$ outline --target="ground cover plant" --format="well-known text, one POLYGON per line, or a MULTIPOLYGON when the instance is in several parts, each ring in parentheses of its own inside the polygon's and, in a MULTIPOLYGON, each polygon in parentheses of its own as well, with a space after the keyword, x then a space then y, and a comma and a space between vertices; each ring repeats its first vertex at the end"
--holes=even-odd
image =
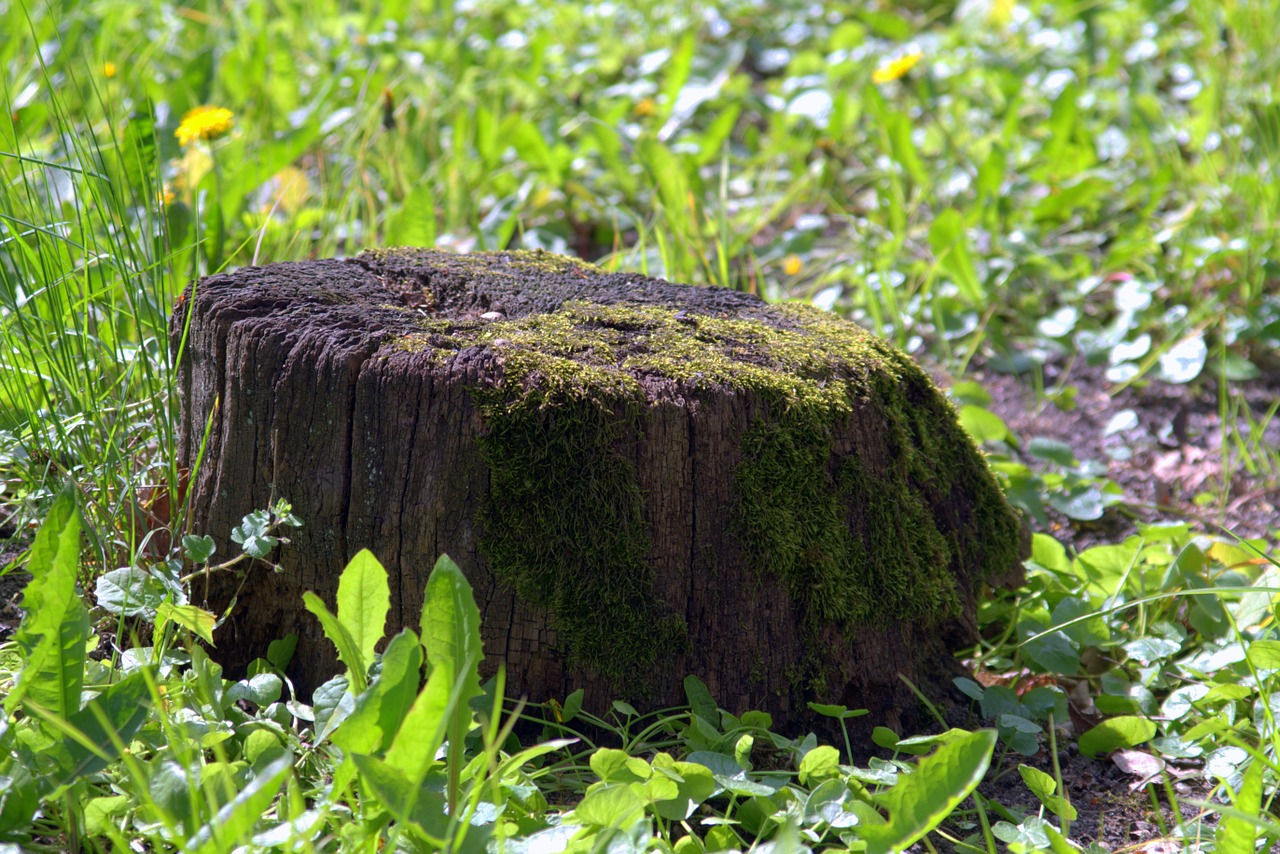
MULTIPOLYGON (((0 842, 10 850, 680 850, 1090 850, 1166 843, 1192 850, 1247 851, 1274 845, 1279 646, 1275 623, 1280 307, 1279 226, 1276 0, 769 4, 455 3, 423 12, 415 3, 178 5, 157 0, 57 7, 0 1, 0 467, 6 551, 0 629, 0 842), (475 680, 475 611, 460 573, 443 559, 431 577, 419 631, 399 634, 377 655, 386 580, 370 555, 351 561, 336 603, 307 601, 347 668, 313 696, 297 696, 283 676, 287 637, 242 680, 225 680, 216 661, 219 617, 200 608, 204 572, 263 572, 295 522, 287 504, 245 510, 236 555, 213 555, 208 532, 186 529, 176 445, 168 317, 194 277, 247 263, 339 255, 392 244, 556 249, 614 268, 814 303, 856 320, 914 354, 949 385, 961 418, 1036 531, 1025 586, 982 606, 982 642, 967 654, 976 678, 956 684, 972 709, 924 734, 877 729, 870 745, 775 732, 759 712, 721 709, 696 678, 687 682, 688 707, 643 714, 620 703, 606 719, 583 714, 580 694, 530 708, 475 680)), ((858 711, 820 706, 836 722, 858 711)))

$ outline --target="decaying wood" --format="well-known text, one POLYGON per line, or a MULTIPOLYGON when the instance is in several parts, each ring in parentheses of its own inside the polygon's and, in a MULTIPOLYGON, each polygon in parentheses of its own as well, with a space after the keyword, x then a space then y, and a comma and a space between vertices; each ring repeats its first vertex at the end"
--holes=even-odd
MULTIPOLYGON (((617 274, 540 253, 473 255, 403 250, 332 260, 254 267, 200 281, 190 292, 190 329, 181 350, 185 458, 194 462, 208 427, 208 448, 193 482, 191 530, 213 535, 225 555, 230 531, 244 514, 286 497, 305 524, 277 555, 284 572, 253 571, 219 640, 217 656, 234 671, 290 631, 301 638, 290 673, 305 690, 337 672, 335 653, 301 603, 308 589, 332 604, 340 569, 358 549, 370 547, 391 573, 393 603, 389 631, 417 624, 427 574, 438 554, 448 553, 470 577, 482 613, 487 672, 506 660, 509 693, 543 702, 584 686, 591 709, 620 698, 652 707, 683 701, 683 676, 698 674, 726 709, 766 709, 782 724, 815 700, 874 710, 873 723, 892 723, 915 703, 899 674, 923 686, 944 686, 957 671, 952 651, 974 639, 976 603, 984 585, 1018 577, 1021 528, 942 396, 912 362, 854 326, 815 311, 768 305, 749 295, 617 274)), ((224 607, 237 582, 228 578, 211 588, 211 605, 224 607)), ((173 323, 175 352, 183 340, 184 308, 173 323)))

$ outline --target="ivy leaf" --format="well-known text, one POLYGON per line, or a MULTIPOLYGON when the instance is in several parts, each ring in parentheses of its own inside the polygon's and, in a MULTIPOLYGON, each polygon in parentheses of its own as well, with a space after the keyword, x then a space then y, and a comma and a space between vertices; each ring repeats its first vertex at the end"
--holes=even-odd
POLYGON ((216 550, 216 544, 211 536, 185 535, 182 539, 183 550, 188 559, 197 564, 207 562, 216 550))

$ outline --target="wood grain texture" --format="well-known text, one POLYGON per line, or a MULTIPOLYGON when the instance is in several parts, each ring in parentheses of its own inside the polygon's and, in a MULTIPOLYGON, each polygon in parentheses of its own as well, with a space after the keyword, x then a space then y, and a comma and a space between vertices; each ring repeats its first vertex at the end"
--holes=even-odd
MULTIPOLYGON (((184 311, 175 312, 172 347, 181 355, 183 452, 190 465, 209 427, 204 463, 192 479, 191 531, 213 535, 222 555, 235 548, 227 536, 244 514, 286 497, 305 524, 277 555, 284 572, 252 571, 218 640, 217 656, 233 673, 287 632, 301 639, 290 673, 304 693, 337 672, 335 653, 300 602, 306 589, 333 603, 340 568, 361 548, 371 548, 391 574, 392 608, 387 633, 417 625, 427 573, 439 554, 448 553, 469 576, 482 614, 487 674, 506 661, 509 693, 544 702, 584 686, 589 710, 621 698, 649 707, 681 703, 683 676, 698 674, 725 709, 770 711, 780 725, 805 720, 808 699, 873 709, 868 725, 914 719, 914 700, 898 674, 940 693, 959 670, 952 651, 974 640, 977 601, 987 583, 1017 581, 1024 534, 944 398, 909 360, 847 323, 768 305, 749 295, 617 274, 542 254, 453 255, 400 250, 332 260, 255 267, 201 280, 189 291, 190 331, 183 344, 184 311), (762 329, 804 340, 821 322, 824 336, 847 335, 872 356, 865 367, 779 356, 765 346, 762 329), (705 370, 665 362, 650 351, 687 329, 699 347, 721 350, 705 370), (584 661, 583 638, 608 637, 624 666, 584 661), (551 341, 551 361, 534 358, 540 317, 572 333, 551 341), (825 416, 816 428, 797 414, 804 400, 822 398, 825 416), (589 372, 574 380, 551 390, 548 364, 589 372), (777 379, 791 370, 802 393, 780 393, 777 379), (950 605, 919 613, 910 604, 927 595, 950 605), (789 491, 792 471, 813 471, 815 480, 789 491), (848 578, 858 578, 858 597, 845 596, 848 578)), ((206 591, 210 606, 224 608, 239 582, 226 577, 206 591)))

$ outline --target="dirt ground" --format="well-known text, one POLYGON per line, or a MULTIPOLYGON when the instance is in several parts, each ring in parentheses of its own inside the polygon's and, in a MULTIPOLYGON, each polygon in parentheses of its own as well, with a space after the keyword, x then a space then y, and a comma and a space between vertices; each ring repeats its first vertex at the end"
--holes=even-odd
MULTIPOLYGON (((1107 463, 1107 475, 1123 489, 1126 503, 1140 521, 1193 521, 1209 531, 1224 529, 1242 537, 1273 537, 1280 528, 1280 471, 1267 472, 1266 449, 1274 456, 1273 465, 1280 465, 1280 416, 1272 420, 1263 431, 1252 432, 1245 417, 1235 419, 1239 435, 1255 441, 1261 452, 1252 455, 1262 470, 1250 474, 1220 416, 1219 390, 1213 379, 1185 385, 1152 382, 1113 392, 1103 376, 1104 368, 1077 364, 1069 369, 1051 364, 1045 368, 1045 388, 1075 386, 1074 408, 1064 409, 1048 401, 1037 402, 1034 392, 1017 377, 979 370, 977 378, 993 399, 991 407, 1024 442, 1039 435, 1070 445, 1078 459, 1107 463), (1130 410, 1137 419, 1132 427, 1106 435, 1107 426, 1113 417, 1130 410), (1201 507, 1193 501, 1199 493, 1212 493, 1220 499, 1201 507)), ((1067 546, 1082 549, 1099 542, 1115 542, 1116 538, 1134 530, 1135 518, 1114 509, 1097 523, 1054 532, 1067 546)), ((1231 385, 1238 405, 1246 404, 1258 423, 1280 394, 1280 376, 1231 385)))

